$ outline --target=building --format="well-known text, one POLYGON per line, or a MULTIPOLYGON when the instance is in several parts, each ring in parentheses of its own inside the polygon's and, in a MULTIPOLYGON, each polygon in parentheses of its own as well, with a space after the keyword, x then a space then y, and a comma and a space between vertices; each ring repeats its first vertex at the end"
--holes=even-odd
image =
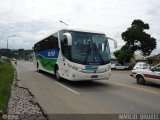
POLYGON ((147 60, 149 64, 151 64, 155 65, 159 63, 160 63, 160 52, 159 54, 151 56, 146 57, 147 60))

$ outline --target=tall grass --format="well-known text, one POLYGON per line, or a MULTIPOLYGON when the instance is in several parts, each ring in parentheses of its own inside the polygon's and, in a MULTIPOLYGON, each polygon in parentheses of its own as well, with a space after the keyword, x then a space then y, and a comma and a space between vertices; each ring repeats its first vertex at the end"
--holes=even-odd
POLYGON ((4 110, 7 103, 9 99, 11 91, 11 85, 13 81, 14 75, 14 70, 12 65, 10 64, 12 63, 0 63, 0 110, 4 110))

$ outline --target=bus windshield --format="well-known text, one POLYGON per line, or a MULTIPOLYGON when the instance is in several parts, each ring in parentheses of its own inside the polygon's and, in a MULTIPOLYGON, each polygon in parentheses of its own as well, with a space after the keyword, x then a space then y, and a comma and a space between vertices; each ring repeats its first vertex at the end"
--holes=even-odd
POLYGON ((103 65, 109 63, 110 61, 110 52, 107 38, 106 38, 105 34, 88 33, 82 32, 71 31, 72 39, 72 45, 70 51, 71 49, 71 61, 76 62, 74 63, 84 64, 88 65, 93 64, 103 65))

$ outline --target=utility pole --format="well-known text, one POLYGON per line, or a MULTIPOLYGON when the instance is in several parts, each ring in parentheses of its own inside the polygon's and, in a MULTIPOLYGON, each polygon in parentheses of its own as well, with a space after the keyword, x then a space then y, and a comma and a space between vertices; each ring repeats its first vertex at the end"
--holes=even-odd
POLYGON ((7 56, 9 51, 8 46, 8 41, 10 37, 15 37, 17 35, 10 35, 12 36, 8 36, 7 39, 7 56))

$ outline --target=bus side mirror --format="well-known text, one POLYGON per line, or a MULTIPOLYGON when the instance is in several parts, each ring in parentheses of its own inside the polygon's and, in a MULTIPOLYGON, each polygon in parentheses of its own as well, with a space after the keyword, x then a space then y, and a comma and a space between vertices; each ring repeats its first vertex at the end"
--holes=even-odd
POLYGON ((117 46, 117 41, 112 38, 108 37, 106 37, 114 42, 114 47, 116 50, 117 46))
POLYGON ((72 37, 70 33, 65 33, 63 34, 64 38, 64 43, 68 45, 68 46, 72 46, 72 37))

